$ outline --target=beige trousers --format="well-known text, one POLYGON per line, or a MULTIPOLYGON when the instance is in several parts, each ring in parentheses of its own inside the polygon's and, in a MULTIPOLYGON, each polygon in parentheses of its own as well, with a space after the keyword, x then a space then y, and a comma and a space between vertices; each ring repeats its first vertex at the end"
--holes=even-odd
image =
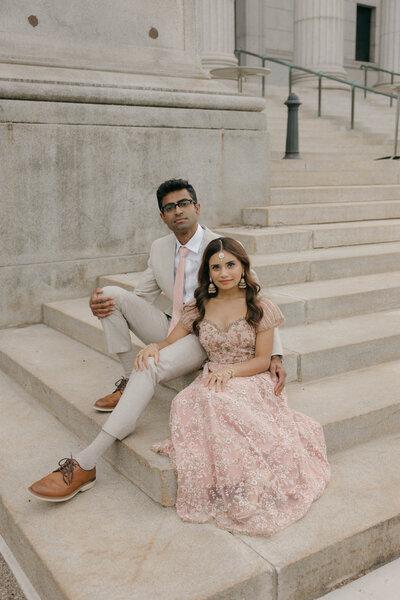
MULTIPOLYGON (((121 440, 134 431, 137 420, 150 401, 154 394, 156 385, 200 368, 206 358, 206 354, 195 335, 191 334, 160 351, 160 359, 157 367, 150 358, 150 368, 142 371, 133 371, 123 394, 118 404, 104 425, 103 430, 109 434, 121 440)), ((101 320, 105 333, 109 353, 127 352, 132 348, 129 329, 146 344, 161 341, 167 337, 169 320, 164 313, 143 299, 117 286, 108 286, 103 289, 103 296, 112 296, 116 303, 115 310, 112 315, 101 320)))

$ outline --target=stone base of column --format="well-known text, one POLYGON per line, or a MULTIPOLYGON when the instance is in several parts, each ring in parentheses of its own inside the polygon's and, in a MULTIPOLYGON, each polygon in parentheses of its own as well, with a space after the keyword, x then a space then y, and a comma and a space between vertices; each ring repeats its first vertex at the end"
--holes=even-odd
MULTIPOLYGON (((294 85, 299 85, 309 88, 318 88, 318 77, 309 73, 298 71, 293 71, 293 76, 292 81, 294 85)), ((332 66, 320 65, 312 65, 311 69, 340 79, 347 80, 347 74, 345 70, 339 67, 332 69, 332 66)), ((325 89, 347 89, 349 86, 336 81, 323 78, 322 81, 322 87, 325 89)))
POLYGON ((237 58, 233 55, 228 55, 224 53, 214 53, 210 54, 202 54, 201 58, 201 62, 202 66, 205 70, 210 70, 214 68, 223 67, 228 67, 237 66, 238 62, 237 58))

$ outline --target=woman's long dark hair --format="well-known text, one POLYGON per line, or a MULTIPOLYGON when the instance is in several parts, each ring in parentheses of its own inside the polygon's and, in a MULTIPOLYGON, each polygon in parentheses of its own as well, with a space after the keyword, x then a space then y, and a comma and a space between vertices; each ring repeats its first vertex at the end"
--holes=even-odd
POLYGON ((255 327, 259 322, 263 315, 263 310, 260 305, 258 295, 260 291, 260 286, 251 275, 249 258, 243 246, 234 239, 227 237, 222 237, 211 241, 207 246, 204 251, 201 264, 198 275, 198 286, 194 293, 199 316, 193 323, 193 331, 197 336, 199 333, 199 326, 205 315, 205 302, 218 294, 218 287, 216 293, 211 296, 207 293, 210 280, 209 261, 212 255, 223 250, 232 254, 241 262, 243 269, 247 286, 246 289, 246 303, 247 307, 246 320, 251 326, 255 327))

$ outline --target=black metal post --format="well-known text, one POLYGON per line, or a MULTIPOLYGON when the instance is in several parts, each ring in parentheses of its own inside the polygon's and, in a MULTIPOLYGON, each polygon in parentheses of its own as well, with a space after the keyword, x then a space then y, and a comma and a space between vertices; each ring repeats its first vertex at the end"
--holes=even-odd
MULTIPOLYGON (((364 69, 364 86, 367 87, 367 75, 368 71, 365 67, 364 69)), ((365 99, 367 95, 367 91, 365 88, 364 90, 364 99, 365 99)))
MULTIPOLYGON (((262 78, 262 97, 265 97, 265 75, 263 75, 262 78)), ((262 67, 265 67, 265 60, 266 59, 262 58, 262 67)))
POLYGON ((323 75, 319 74, 318 85, 318 118, 321 118, 321 112, 322 94, 322 76, 323 75))
POLYGON ((353 131, 354 131, 354 126, 355 106, 355 86, 353 85, 351 89, 351 113, 350 130, 353 131))
POLYGON ((298 120, 298 110, 301 103, 297 95, 293 93, 290 93, 288 98, 285 103, 288 108, 288 112, 287 129, 285 159, 297 159, 301 158, 299 152, 298 120))
MULTIPOLYGON (((392 72, 391 77, 391 85, 393 85, 394 81, 394 76, 392 72)), ((390 101, 390 106, 391 108, 393 103, 393 99, 391 96, 390 101)))

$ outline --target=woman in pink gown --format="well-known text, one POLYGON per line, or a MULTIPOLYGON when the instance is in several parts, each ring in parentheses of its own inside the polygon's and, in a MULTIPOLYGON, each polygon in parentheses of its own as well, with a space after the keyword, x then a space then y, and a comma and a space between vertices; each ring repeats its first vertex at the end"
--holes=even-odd
POLYGON ((329 481, 330 473, 322 427, 312 419, 289 408, 285 391, 276 397, 268 368, 271 354, 274 328, 282 323, 283 318, 278 306, 258 295, 259 287, 252 278, 247 255, 241 245, 229 238, 220 238, 211 242, 205 250, 194 300, 185 305, 181 321, 166 340, 138 356, 136 367, 143 367, 140 363, 146 356, 157 356, 158 350, 189 333, 196 333, 208 356, 203 373, 173 399, 170 416, 170 439, 155 446, 153 450, 169 456, 176 469, 178 485, 176 507, 178 514, 183 520, 200 523, 213 520, 217 526, 236 533, 255 535, 269 535, 282 529, 302 517, 321 494, 329 481))

